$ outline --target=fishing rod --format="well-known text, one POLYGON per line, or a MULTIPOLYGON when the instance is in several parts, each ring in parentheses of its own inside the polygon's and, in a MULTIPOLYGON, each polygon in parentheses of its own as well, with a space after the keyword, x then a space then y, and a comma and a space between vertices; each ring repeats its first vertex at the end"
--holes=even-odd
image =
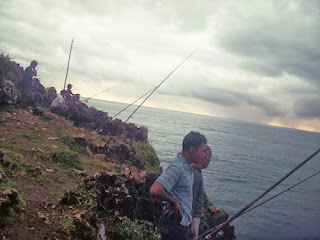
MULTIPOLYGON (((292 186, 279 193, 255 206, 254 207, 249 209, 241 214, 241 216, 264 204, 275 198, 288 191, 289 191, 295 187, 299 185, 313 177, 320 173, 320 171, 319 171, 314 174, 308 177, 292 186)), ((205 232, 198 236, 198 238, 200 238, 206 235, 219 227, 221 224, 205 232)))
POLYGON ((205 236, 205 239, 211 239, 211 237, 215 235, 225 227, 231 222, 238 217, 264 196, 278 185, 302 166, 306 163, 316 155, 320 152, 320 148, 312 154, 297 166, 293 169, 287 174, 274 184, 268 189, 258 197, 251 202, 226 221, 223 223, 217 228, 212 231, 212 232, 205 236))
POLYGON ((74 40, 74 39, 73 37, 71 44, 69 55, 67 67, 66 75, 64 84, 64 88, 63 88, 65 91, 66 84, 68 73, 70 60, 72 48, 74 40))
MULTIPOLYGON (((149 93, 154 89, 152 89, 150 90, 149 91, 145 93, 133 102, 127 106, 115 115, 111 118, 114 118, 124 111, 136 102, 149 93)), ((96 132, 102 128, 106 123, 104 123, 104 124, 97 128, 95 131, 96 132)), ((101 118, 105 117, 104 116, 100 118, 96 121, 98 122, 101 118)))
POLYGON ((107 89, 92 96, 85 99, 79 102, 86 102, 93 97, 98 95, 102 93, 112 89, 121 85, 125 83, 121 83, 117 85, 107 89))
POLYGON ((245 214, 262 205, 277 197, 286 192, 289 191, 295 187, 306 181, 320 173, 320 171, 319 171, 314 174, 301 181, 294 185, 273 196, 257 205, 252 208, 249 209, 242 213, 241 216, 245 214))
POLYGON ((159 85, 153 89, 153 90, 144 100, 134 111, 127 119, 124 123, 126 123, 133 115, 142 105, 160 86, 177 70, 184 62, 194 54, 197 50, 196 50, 193 52, 180 63, 175 69, 171 71, 159 85))

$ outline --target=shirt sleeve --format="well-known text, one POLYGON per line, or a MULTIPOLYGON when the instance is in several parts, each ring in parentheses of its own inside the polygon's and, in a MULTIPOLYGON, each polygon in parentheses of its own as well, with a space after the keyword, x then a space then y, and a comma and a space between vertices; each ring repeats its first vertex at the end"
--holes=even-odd
POLYGON ((156 181, 160 183, 166 190, 168 192, 170 192, 175 185, 179 180, 181 175, 181 172, 177 165, 172 164, 170 165, 169 165, 165 172, 161 174, 159 178, 156 181))

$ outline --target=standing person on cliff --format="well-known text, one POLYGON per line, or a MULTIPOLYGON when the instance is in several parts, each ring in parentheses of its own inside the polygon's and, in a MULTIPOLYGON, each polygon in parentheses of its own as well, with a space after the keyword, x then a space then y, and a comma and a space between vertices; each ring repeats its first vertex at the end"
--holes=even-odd
POLYGON ((26 106, 32 94, 32 81, 34 76, 37 76, 37 70, 34 68, 36 68, 38 64, 37 61, 33 60, 30 64, 30 66, 25 69, 22 81, 21 80, 22 92, 21 102, 22 106, 26 106))
POLYGON ((212 155, 211 147, 207 146, 206 151, 205 158, 204 156, 203 160, 196 164, 192 164, 193 172, 194 176, 193 193, 193 218, 195 235, 194 238, 189 238, 194 240, 198 239, 200 220, 202 214, 203 208, 203 204, 204 188, 203 179, 201 170, 207 168, 210 162, 212 155))
POLYGON ((182 152, 177 154, 176 158, 172 161, 168 167, 154 183, 150 189, 150 194, 159 199, 166 202, 160 217, 159 224, 161 227, 161 240, 187 240, 189 235, 189 227, 192 238, 194 234, 192 215, 193 187, 194 178, 191 163, 196 164, 205 157, 206 144, 207 140, 202 134, 192 131, 186 135, 183 141, 183 148, 182 152))

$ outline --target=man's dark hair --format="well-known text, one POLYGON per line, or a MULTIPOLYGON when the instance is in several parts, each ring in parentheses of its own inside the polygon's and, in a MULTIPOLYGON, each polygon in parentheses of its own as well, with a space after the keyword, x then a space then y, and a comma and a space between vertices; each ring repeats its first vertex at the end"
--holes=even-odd
POLYGON ((34 64, 37 65, 38 65, 38 62, 34 60, 30 63, 30 66, 34 64))
POLYGON ((183 141, 183 151, 187 150, 191 147, 195 147, 197 150, 201 145, 202 143, 205 144, 207 143, 207 141, 204 135, 203 135, 198 132, 191 131, 191 132, 186 135, 183 141))

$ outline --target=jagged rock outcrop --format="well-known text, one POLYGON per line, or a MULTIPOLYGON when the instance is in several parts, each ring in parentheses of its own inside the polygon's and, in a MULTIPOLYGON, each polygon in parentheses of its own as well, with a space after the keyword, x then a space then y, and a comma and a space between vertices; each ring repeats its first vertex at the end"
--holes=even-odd
POLYGON ((10 209, 14 209, 17 204, 19 204, 19 202, 18 193, 16 189, 15 189, 12 188, 1 191, 0 189, 0 227, 3 223, 4 225, 4 220, 10 213, 10 209))
MULTIPOLYGON (((24 69, 18 64, 12 61, 9 57, 2 54, 0 56, 0 105, 15 105, 19 103, 21 95, 21 83, 24 73, 24 69)), ((33 90, 28 103, 29 106, 43 106, 41 107, 49 106, 54 98, 56 97, 56 91, 50 88, 47 94, 44 87, 41 83, 39 79, 34 78, 32 84, 33 90)))
MULTIPOLYGON (((94 228, 98 227, 92 212, 95 211, 102 220, 106 216, 115 216, 115 219, 126 216, 132 219, 138 219, 152 225, 158 222, 162 209, 163 203, 157 199, 152 197, 149 192, 151 186, 159 175, 153 174, 147 174, 143 177, 135 167, 120 175, 104 172, 85 178, 84 182, 87 189, 94 190, 97 194, 96 202, 91 204, 91 208, 84 211, 86 218, 78 221, 78 227, 85 230, 87 236, 94 236, 94 228)), ((229 215, 221 209, 215 208, 206 196, 204 206, 204 218, 202 218, 200 226, 200 234, 205 232, 211 229, 227 220, 229 215)), ((79 192, 67 191, 61 201, 61 203, 69 205, 78 204, 79 199, 82 197, 79 192)), ((224 230, 219 233, 219 237, 212 237, 212 239, 228 240, 235 239, 234 230, 234 226, 227 226, 224 230)))
POLYGON ((14 170, 16 168, 16 164, 10 161, 10 159, 0 148, 0 164, 7 168, 10 171, 14 170))
POLYGON ((143 182, 137 180, 132 174, 114 175, 103 172, 97 176, 86 179, 86 187, 96 186, 99 192, 98 205, 102 211, 106 211, 110 214, 118 214, 121 216, 127 216, 133 219, 136 218, 146 220, 153 222, 157 220, 162 208, 162 202, 151 197, 149 191, 150 188, 157 176, 154 174, 147 174, 143 182))
POLYGON ((93 107, 89 107, 83 103, 80 102, 78 103, 67 101, 67 104, 69 108, 68 111, 58 114, 72 121, 75 126, 79 127, 83 127, 92 131, 97 131, 101 135, 108 135, 112 137, 112 140, 118 140, 128 138, 130 138, 138 141, 147 142, 147 129, 143 127, 138 127, 133 124, 128 124, 119 119, 113 119, 105 112, 97 110, 93 107))
POLYGON ((15 104, 16 104, 18 100, 20 97, 20 93, 16 86, 12 81, 6 79, 1 82, 0 83, 0 103, 15 104))

